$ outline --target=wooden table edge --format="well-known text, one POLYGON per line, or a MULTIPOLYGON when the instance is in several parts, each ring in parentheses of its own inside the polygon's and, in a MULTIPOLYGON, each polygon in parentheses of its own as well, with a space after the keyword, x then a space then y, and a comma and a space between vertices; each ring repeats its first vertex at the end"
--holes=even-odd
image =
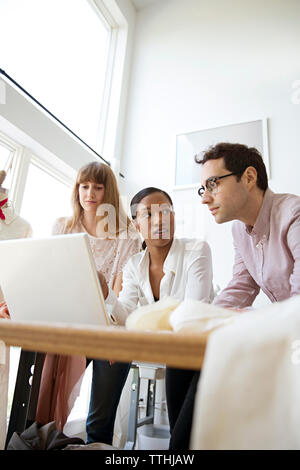
POLYGON ((75 355, 126 362, 136 361, 165 364, 169 366, 196 370, 201 368, 203 362, 207 340, 210 332, 200 333, 176 333, 172 331, 130 331, 122 327, 109 326, 105 327, 76 325, 15 322, 10 320, 0 320, 0 339, 8 346, 17 346, 29 351, 52 353, 67 355, 75 355))

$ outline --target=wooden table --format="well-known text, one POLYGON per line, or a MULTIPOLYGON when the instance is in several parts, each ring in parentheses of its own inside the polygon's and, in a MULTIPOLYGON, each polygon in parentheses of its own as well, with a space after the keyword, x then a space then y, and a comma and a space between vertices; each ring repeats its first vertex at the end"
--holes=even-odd
POLYGON ((22 348, 7 436, 6 446, 14 432, 21 432, 25 429, 34 421, 42 366, 42 353, 51 353, 67 355, 80 355, 88 357, 125 362, 146 362, 162 364, 172 367, 200 370, 202 366, 208 334, 176 333, 169 331, 153 332, 147 331, 143 332, 129 331, 122 327, 109 326, 105 327, 85 327, 81 325, 74 326, 58 324, 24 323, 0 319, 0 339, 8 346, 18 346, 22 348), (32 373, 32 365, 36 367, 32 373))
POLYGON ((82 355, 88 357, 126 362, 135 361, 160 363, 175 367, 199 370, 202 366, 208 334, 183 334, 166 331, 156 332, 146 332, 129 331, 122 327, 95 327, 71 326, 56 324, 21 323, 8 320, 0 320, 0 338, 9 346, 19 346, 26 351, 44 352, 71 355, 82 355))

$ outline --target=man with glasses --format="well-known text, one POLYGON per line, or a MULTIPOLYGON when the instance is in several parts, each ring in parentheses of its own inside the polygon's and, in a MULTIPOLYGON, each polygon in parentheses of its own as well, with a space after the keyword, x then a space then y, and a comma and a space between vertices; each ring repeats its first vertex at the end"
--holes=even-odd
MULTIPOLYGON (((261 154, 255 149, 239 144, 219 143, 204 154, 201 160, 196 157, 196 161, 202 165, 202 185, 199 189, 198 193, 218 224, 234 221, 232 228, 235 252, 235 259, 232 279, 227 286, 214 300, 214 304, 231 309, 242 309, 251 306, 261 288, 272 302, 281 301, 300 293, 300 197, 290 194, 275 194, 269 189, 266 169, 261 154)), ((190 399, 189 406, 193 406, 196 387, 193 383, 188 392, 190 399)), ((181 431, 189 435, 191 430, 186 428, 181 431)), ((191 409, 186 406, 185 411, 192 415, 191 409)))
POLYGON ((240 144, 220 143, 207 151, 201 160, 195 160, 202 165, 202 185, 198 191, 202 201, 208 208, 218 224, 235 220, 232 229, 235 252, 235 259, 232 279, 227 286, 213 302, 225 308, 243 309, 252 305, 261 288, 272 302, 281 301, 300 293, 300 197, 292 194, 275 194, 268 187, 268 181, 266 169, 260 153, 255 149, 240 144))
MULTIPOLYGON (((227 286, 213 302, 219 306, 231 309, 243 309, 252 305, 261 288, 272 302, 281 301, 300 293, 300 197, 290 194, 275 194, 269 189, 266 169, 261 154, 255 149, 240 144, 220 143, 204 153, 202 159, 195 158, 202 167, 202 185, 197 192, 218 224, 234 221, 232 228, 235 252, 235 259, 232 279, 227 286)), ((188 391, 189 403, 184 403, 184 411, 191 416, 197 384, 193 383, 188 391)), ((186 423, 180 434, 189 436, 191 430, 186 423)))
MULTIPOLYGON (((292 194, 276 194, 269 189, 266 169, 261 154, 254 148, 249 148, 242 144, 219 143, 204 154, 201 160, 196 157, 196 162, 202 165, 202 185, 197 192, 207 206, 215 220, 219 224, 234 220, 232 228, 235 252, 235 259, 232 279, 227 286, 214 300, 214 304, 228 309, 242 309, 251 306, 259 292, 261 288, 272 302, 282 301, 292 296, 300 294, 300 197, 292 194)), ((190 397, 196 394, 196 386, 188 391, 190 397)), ((184 433, 190 433, 191 429, 185 429, 184 433)), ((190 402, 192 407, 194 402, 191 397, 190 402)))

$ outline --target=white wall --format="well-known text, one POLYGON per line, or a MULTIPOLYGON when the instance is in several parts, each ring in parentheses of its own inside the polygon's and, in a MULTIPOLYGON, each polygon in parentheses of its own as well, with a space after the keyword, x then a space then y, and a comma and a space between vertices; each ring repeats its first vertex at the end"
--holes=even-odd
MULTIPOLYGON (((276 191, 299 193, 300 104, 300 93, 292 87, 300 77, 300 30, 299 26, 300 4, 298 0, 189 0, 162 0, 138 12, 136 22, 136 32, 121 170, 126 175, 122 191, 132 195, 142 187, 154 185, 171 191, 174 183, 174 167, 176 134, 237 122, 269 117, 269 136, 271 167, 270 188, 276 191)), ((186 230, 194 236, 196 232, 206 237, 211 244, 214 255, 215 281, 224 288, 231 275, 232 261, 232 252, 230 223, 219 227, 200 206, 200 202, 194 191, 173 193, 176 205, 181 201, 193 201, 193 226, 186 230)), ((184 220, 191 220, 188 215, 184 220)))

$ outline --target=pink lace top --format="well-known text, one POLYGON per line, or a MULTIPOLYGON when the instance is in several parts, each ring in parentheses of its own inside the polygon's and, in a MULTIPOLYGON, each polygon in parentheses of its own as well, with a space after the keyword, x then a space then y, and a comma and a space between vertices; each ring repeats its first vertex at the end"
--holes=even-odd
MULTIPOLYGON (((117 275, 122 272, 125 265, 131 256, 137 253, 141 250, 141 242, 140 238, 133 228, 130 228, 126 238, 106 238, 94 237, 87 232, 80 222, 72 232, 73 233, 79 233, 84 232, 88 234, 89 239, 97 270, 100 270, 104 275, 109 286, 112 288, 117 275)), ((53 234, 61 234, 66 233, 66 226, 67 218, 63 217, 55 221, 52 231, 53 234)))

